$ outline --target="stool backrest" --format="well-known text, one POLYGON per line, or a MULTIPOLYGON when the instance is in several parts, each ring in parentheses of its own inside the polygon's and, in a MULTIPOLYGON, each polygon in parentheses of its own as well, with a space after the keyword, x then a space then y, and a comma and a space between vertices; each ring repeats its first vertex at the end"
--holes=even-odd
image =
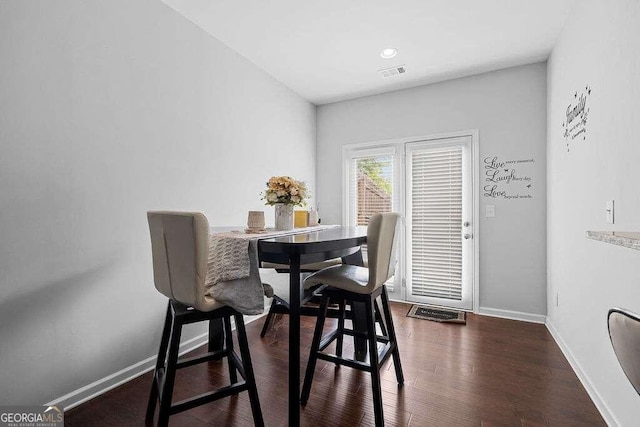
POLYGON ((368 257, 369 279, 367 287, 373 290, 383 285, 395 273, 396 249, 396 231, 398 227, 400 216, 398 213, 387 213, 377 214, 371 217, 367 230, 367 251, 368 257))
POLYGON ((214 302, 211 298, 205 296, 205 285, 209 246, 209 226, 207 218, 202 213, 190 212, 178 212, 156 211, 147 213, 151 237, 153 262, 154 282, 158 291, 169 298, 193 307, 201 311, 209 311, 214 302))
POLYGON ((640 394, 640 317, 625 310, 615 308, 608 311, 608 324, 610 337, 614 351, 625 374, 638 394, 640 394))

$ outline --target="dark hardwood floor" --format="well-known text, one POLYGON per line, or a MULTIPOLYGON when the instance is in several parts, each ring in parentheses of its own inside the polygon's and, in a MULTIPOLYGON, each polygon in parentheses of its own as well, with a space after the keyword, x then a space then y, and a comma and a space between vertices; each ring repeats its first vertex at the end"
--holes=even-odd
MULTIPOLYGON (((468 315, 466 325, 443 324, 405 317, 411 305, 391 303, 406 383, 398 389, 391 359, 383 366, 382 381, 385 422, 390 426, 541 426, 606 425, 573 371, 544 325, 473 315, 468 315)), ((369 426, 374 424, 369 374, 344 367, 339 367, 319 360, 309 402, 301 412, 302 424, 316 426, 369 426)), ((247 330, 264 418, 267 426, 283 426, 287 424, 287 317, 280 317, 263 340, 259 336, 262 319, 248 325, 247 330)), ((144 415, 151 382, 151 372, 65 413, 66 424, 70 426, 104 425, 123 426, 144 426, 144 415)), ((171 417, 170 426, 212 425, 221 426, 253 426, 247 392, 236 396, 211 403, 171 417)), ((174 399, 179 399, 208 390, 210 386, 226 384, 228 376, 226 362, 211 362, 207 365, 193 366, 179 371, 174 399)), ((302 324, 303 372, 316 318, 304 318, 302 324)), ((350 341, 345 337, 345 353, 353 349, 350 341)))

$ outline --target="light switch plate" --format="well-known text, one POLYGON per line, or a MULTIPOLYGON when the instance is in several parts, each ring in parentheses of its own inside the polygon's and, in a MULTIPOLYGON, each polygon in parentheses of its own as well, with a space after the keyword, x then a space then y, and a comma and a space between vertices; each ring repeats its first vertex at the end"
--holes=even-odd
POLYGON ((606 201, 606 222, 609 224, 614 224, 614 201, 612 200, 608 200, 610 201, 606 201))
POLYGON ((495 217, 495 205, 486 205, 486 217, 489 218, 495 217))

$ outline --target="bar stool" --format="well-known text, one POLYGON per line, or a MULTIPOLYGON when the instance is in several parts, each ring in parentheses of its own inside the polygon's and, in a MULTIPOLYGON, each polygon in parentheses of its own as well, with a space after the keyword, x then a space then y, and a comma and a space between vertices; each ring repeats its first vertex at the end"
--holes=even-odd
POLYGON ((150 393, 145 420, 146 424, 152 424, 158 399, 160 403, 158 425, 166 426, 171 415, 244 391, 248 391, 254 423, 259 426, 264 426, 247 339, 243 315, 232 308, 216 301, 205 294, 205 285, 209 247, 209 225, 206 217, 200 213, 176 212, 147 212, 151 237, 153 261, 154 282, 158 291, 169 298, 168 308, 150 393), (218 359, 228 358, 230 385, 172 404, 172 397, 177 369, 218 359), (222 350, 210 351, 204 355, 178 360, 181 331, 183 325, 213 319, 222 319, 225 332, 225 344, 222 350), (235 319, 241 358, 235 353, 231 331, 231 316, 235 319), (238 380, 238 371, 243 380, 238 380))
POLYGON ((611 308, 608 313, 608 326, 610 338, 614 351, 623 371, 638 394, 640 395, 640 316, 624 309, 616 308, 611 308))
MULTIPOLYGON (((275 316, 279 314, 286 315, 290 315, 290 309, 289 302, 285 299, 274 293, 273 289, 270 285, 266 285, 264 293, 265 297, 272 298, 272 302, 260 333, 261 338, 264 338, 275 316)), ((301 302, 301 306, 300 315, 307 316, 317 317, 319 312, 319 296, 318 291, 321 290, 321 286, 315 285, 310 285, 305 282, 304 295, 301 302)), ((301 267, 301 273, 311 273, 316 272, 325 268, 342 264, 340 258, 311 264, 303 264, 301 267)), ((341 314, 343 309, 338 310, 334 308, 337 303, 331 305, 327 312, 327 317, 332 318, 337 318, 341 315, 348 319, 352 319, 352 312, 346 309, 345 314, 341 314)), ((281 273, 289 273, 288 265, 262 262, 262 268, 272 268, 281 273)), ((381 312, 376 300, 375 306, 376 312, 376 320, 382 329, 382 333, 386 335, 386 331, 385 326, 382 320, 381 312)))
POLYGON ((367 230, 368 268, 349 265, 329 267, 311 275, 305 281, 305 286, 327 285, 321 292, 322 300, 315 329, 301 396, 301 405, 306 405, 309 397, 317 359, 321 359, 371 373, 374 409, 376 426, 384 425, 382 398, 379 369, 392 354, 398 383, 402 385, 404 380, 393 322, 388 302, 388 297, 384 283, 394 274, 395 260, 395 237, 400 215, 396 213, 375 214, 371 219, 367 230), (344 327, 345 314, 345 304, 359 301, 365 304, 367 315, 367 327, 366 336, 369 348, 369 363, 348 359, 342 357, 342 346, 344 334, 355 336, 359 333, 344 327), (326 336, 322 336, 329 300, 339 301, 339 310, 338 327, 326 336), (380 296, 387 329, 379 336, 376 331, 376 300, 380 296), (322 352, 336 339, 336 355, 322 352), (383 343, 382 349, 378 352, 378 343, 383 343))

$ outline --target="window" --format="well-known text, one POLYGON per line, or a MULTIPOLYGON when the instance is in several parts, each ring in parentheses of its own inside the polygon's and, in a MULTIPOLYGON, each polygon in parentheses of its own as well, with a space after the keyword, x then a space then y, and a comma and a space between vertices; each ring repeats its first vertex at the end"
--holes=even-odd
POLYGON ((391 149, 361 150, 351 150, 345 158, 347 171, 346 175, 348 192, 347 196, 345 218, 344 225, 359 226, 367 226, 370 218, 375 214, 387 212, 396 211, 397 202, 395 199, 396 191, 394 187, 396 183, 395 174, 397 170, 395 150, 391 149))
MULTIPOLYGON (((345 188, 346 188, 344 204, 345 209, 343 224, 351 226, 366 227, 371 217, 377 213, 394 212, 401 212, 399 201, 399 190, 400 156, 396 154, 397 147, 386 147, 371 149, 345 149, 344 153, 345 171, 345 188)), ((401 286, 393 286, 402 278, 399 273, 387 281, 387 290, 392 293, 401 286)), ((363 257, 366 263, 367 256, 366 245, 362 247, 363 257)), ((397 247, 401 247, 402 236, 396 236, 399 240, 397 247)), ((396 266, 395 271, 399 272, 400 266, 396 266)), ((400 257, 399 253, 395 255, 400 257)))

